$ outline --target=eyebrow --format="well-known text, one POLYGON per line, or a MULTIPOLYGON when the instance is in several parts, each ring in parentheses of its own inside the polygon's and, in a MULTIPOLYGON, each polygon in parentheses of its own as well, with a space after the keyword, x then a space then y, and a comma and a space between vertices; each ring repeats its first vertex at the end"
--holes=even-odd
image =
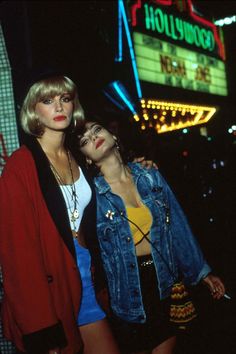
POLYGON ((98 125, 98 123, 95 123, 91 124, 92 125, 88 128, 86 128, 86 130, 84 132, 81 136, 81 139, 84 135, 85 134, 90 131, 91 131, 94 126, 98 125))
POLYGON ((96 123, 91 124, 91 126, 86 130, 90 130, 95 126, 99 124, 95 122, 96 123))
POLYGON ((78 137, 80 140, 86 136, 84 136, 87 132, 91 131, 91 130, 94 126, 99 125, 99 124, 95 122, 96 123, 91 124, 91 126, 90 127, 85 129, 85 130, 82 134, 78 135, 78 137))

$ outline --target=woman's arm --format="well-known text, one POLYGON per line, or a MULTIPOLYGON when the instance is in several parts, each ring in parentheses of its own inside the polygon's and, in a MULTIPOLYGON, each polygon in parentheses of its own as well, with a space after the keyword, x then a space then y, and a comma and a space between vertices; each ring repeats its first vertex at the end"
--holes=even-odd
POLYGON ((186 217, 173 192, 163 177, 157 170, 153 172, 156 177, 157 184, 162 188, 165 200, 169 215, 167 224, 166 225, 169 231, 169 235, 172 240, 173 249, 174 253, 174 257, 177 262, 178 269, 179 269, 184 277, 186 282, 191 285, 195 285, 199 282, 211 272, 211 269, 204 257, 203 253, 196 239, 193 234, 186 217))
MULTIPOLYGON (((32 182, 35 178, 29 165, 29 172, 25 171, 23 167, 17 169, 12 161, 10 167, 6 167, 0 181, 0 261, 3 273, 4 293, 5 298, 4 305, 7 310, 8 321, 13 322, 13 327, 17 326, 22 335, 22 339, 24 343, 26 350, 37 353, 40 345, 45 351, 57 346, 65 345, 66 340, 63 328, 57 317, 50 291, 45 269, 41 247, 40 235, 39 230, 40 226, 37 216, 37 209, 33 202, 32 182)), ((35 193, 39 192, 35 187, 35 193)))

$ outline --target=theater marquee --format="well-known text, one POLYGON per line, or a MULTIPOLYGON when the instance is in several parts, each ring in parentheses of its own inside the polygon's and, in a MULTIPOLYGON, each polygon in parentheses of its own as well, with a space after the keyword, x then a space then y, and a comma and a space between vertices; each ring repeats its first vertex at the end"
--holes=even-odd
MULTIPOLYGON (((196 13, 194 6, 194 1, 188 0, 138 0, 132 1, 118 0, 118 35, 116 60, 120 66, 126 54, 125 48, 129 48, 129 58, 131 65, 131 74, 136 92, 131 99, 127 96, 120 95, 127 107, 132 113, 135 122, 144 130, 149 127, 154 127, 158 133, 163 133, 197 125, 207 123, 217 111, 219 107, 209 105, 209 95, 218 95, 215 101, 218 106, 219 97, 228 96, 225 63, 225 54, 222 31, 212 22, 196 13), (191 102, 178 102, 177 97, 180 97, 180 90, 183 90, 183 96, 189 99, 189 95, 185 95, 186 90, 193 92, 191 102), (171 91, 171 101, 166 97, 157 97, 163 85, 171 91), (126 41, 126 47, 124 47, 123 41, 126 41), (193 102, 195 96, 197 103, 193 102), (132 102, 137 102, 133 106, 132 102)), ((127 76, 128 85, 130 85, 131 76, 127 76)), ((114 97, 110 93, 113 100, 117 93, 113 89, 114 97)))
POLYGON ((191 90, 226 96, 227 92, 225 66, 224 62, 211 56, 189 50, 156 38, 134 31, 133 36, 134 48, 136 56, 137 67, 140 80, 165 85, 191 90))

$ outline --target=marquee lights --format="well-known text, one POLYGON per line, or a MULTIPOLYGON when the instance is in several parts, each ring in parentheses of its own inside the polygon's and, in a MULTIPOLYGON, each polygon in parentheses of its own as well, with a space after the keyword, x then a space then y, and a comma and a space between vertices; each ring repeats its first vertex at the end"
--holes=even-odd
POLYGON ((210 120, 213 115, 216 111, 216 107, 212 107, 186 104, 171 102, 155 100, 156 99, 141 99, 140 104, 141 104, 142 112, 140 115, 135 114, 133 117, 135 121, 139 123, 142 130, 144 130, 149 127, 154 127, 158 133, 163 133, 176 130, 194 126, 200 124, 205 123, 210 120))

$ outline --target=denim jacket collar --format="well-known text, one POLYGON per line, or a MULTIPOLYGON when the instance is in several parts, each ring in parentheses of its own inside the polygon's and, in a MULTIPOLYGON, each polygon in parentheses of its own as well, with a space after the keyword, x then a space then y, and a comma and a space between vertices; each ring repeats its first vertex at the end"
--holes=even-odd
MULTIPOLYGON (((106 182, 105 178, 101 175, 102 176, 97 176, 95 179, 95 183, 97 190, 98 193, 100 194, 104 194, 111 190, 111 188, 107 182, 106 182)), ((146 173, 145 169, 142 168, 144 167, 139 166, 141 165, 137 163, 128 163, 128 167, 132 167, 132 175, 134 179, 135 183, 139 176, 147 174, 146 173)))

